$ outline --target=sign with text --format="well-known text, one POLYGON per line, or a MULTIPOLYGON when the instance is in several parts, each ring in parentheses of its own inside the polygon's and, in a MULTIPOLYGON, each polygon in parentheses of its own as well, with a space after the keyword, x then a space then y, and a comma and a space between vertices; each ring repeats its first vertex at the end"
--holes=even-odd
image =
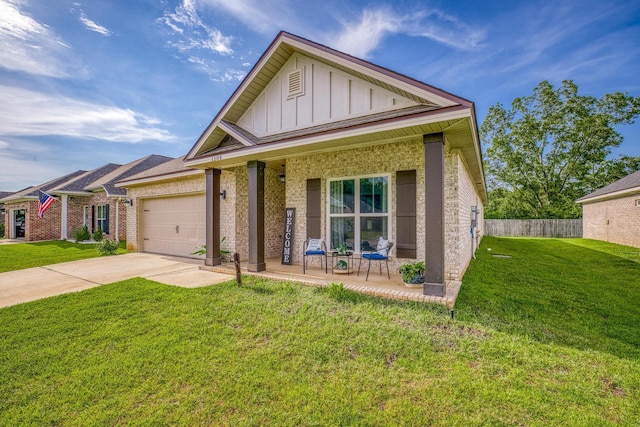
POLYGON ((294 238, 295 214, 295 208, 286 208, 285 213, 285 222, 283 243, 283 247, 282 260, 281 264, 288 265, 292 265, 292 246, 294 238))

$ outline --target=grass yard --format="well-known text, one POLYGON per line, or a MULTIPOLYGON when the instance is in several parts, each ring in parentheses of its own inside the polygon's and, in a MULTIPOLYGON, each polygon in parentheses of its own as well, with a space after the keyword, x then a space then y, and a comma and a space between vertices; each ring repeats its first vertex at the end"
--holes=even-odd
MULTIPOLYGON (((53 264, 58 263, 78 260, 100 256, 94 244, 79 244, 66 241, 47 241, 43 242, 7 244, 0 245, 0 273, 10 271, 53 264)), ((121 242, 118 253, 126 253, 126 242, 121 242)))
POLYGON ((205 288, 183 289, 138 278, 34 302, 0 309, 0 425, 410 425, 542 425, 637 425, 640 415, 640 361, 636 331, 626 329, 640 323, 637 306, 640 263, 631 256, 609 254, 622 248, 579 240, 515 239, 485 238, 464 282, 454 321, 443 306, 387 301, 352 293, 336 285, 322 289, 245 277, 243 288, 231 282, 205 288), (610 288, 605 298, 593 298, 593 289, 610 288), (495 253, 510 254, 510 259, 490 257, 487 246, 495 253), (596 318, 607 326, 595 328, 596 318), (602 274, 608 286, 599 285, 602 274), (522 278, 537 275, 537 280, 522 278))
POLYGON ((530 239, 485 237, 477 254, 477 259, 467 273, 456 306, 459 319, 477 322, 485 327, 534 339, 540 342, 571 346, 581 350, 607 352, 619 357, 640 360, 640 249, 586 239, 530 239), (513 258, 502 258, 493 255, 507 255, 513 258))

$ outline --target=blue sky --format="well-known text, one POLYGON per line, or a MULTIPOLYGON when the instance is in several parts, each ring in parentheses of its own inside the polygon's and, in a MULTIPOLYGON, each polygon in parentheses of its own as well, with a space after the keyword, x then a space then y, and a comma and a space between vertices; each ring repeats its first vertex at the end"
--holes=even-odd
MULTIPOLYGON (((384 1, 326 0, 309 2, 305 0, 122 0, 96 1, 36 0, 0 0, 0 190, 14 191, 81 169, 88 170, 110 162, 123 164, 152 153, 175 157, 185 154, 281 29, 348 53, 425 82, 475 102, 480 125, 489 107, 499 102, 508 107, 514 97, 529 95, 540 81, 549 80, 555 87, 564 79, 574 79, 582 94, 598 97, 617 90, 640 96, 640 5, 639 1, 543 0, 521 1, 384 1)), ((613 154, 640 155, 640 123, 618 127, 626 142, 613 154)))

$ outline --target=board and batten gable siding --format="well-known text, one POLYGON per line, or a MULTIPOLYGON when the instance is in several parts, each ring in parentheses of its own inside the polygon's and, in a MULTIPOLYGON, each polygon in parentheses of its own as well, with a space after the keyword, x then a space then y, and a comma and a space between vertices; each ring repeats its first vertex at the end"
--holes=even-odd
POLYGON ((239 120, 237 124, 246 130, 260 137, 264 136, 344 119, 417 105, 414 101, 408 100, 377 86, 300 54, 296 53, 287 62, 261 94, 256 99, 239 120), (302 92, 289 97, 289 74, 298 70, 302 71, 302 92))

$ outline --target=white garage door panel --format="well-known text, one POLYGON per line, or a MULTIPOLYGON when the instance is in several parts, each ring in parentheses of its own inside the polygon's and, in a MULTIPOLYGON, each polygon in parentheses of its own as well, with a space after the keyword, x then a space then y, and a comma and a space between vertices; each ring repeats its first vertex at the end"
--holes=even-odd
POLYGON ((142 206, 143 210, 141 223, 143 251, 148 252, 184 256, 192 256, 191 254, 205 244, 205 195, 195 195, 193 196, 175 197, 143 200, 142 206))

